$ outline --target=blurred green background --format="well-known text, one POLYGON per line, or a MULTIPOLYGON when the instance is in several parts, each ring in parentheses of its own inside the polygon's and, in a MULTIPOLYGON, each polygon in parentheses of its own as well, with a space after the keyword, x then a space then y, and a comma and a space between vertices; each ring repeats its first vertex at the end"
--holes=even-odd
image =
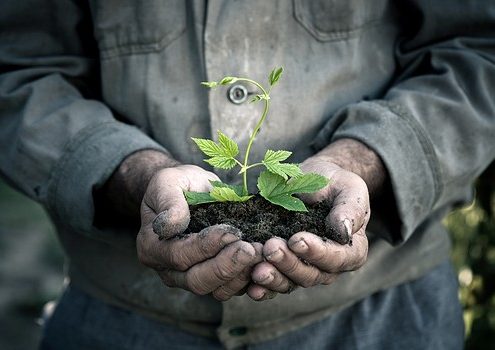
MULTIPOLYGON (((64 258, 56 239, 53 227, 41 207, 10 188, 0 180, 0 257, 0 335, 0 349, 36 349, 40 336, 40 317, 44 303, 56 298, 61 290, 63 283, 63 262, 64 258)), ((492 349, 495 339, 495 162, 485 172, 478 181, 475 203, 466 208, 457 210, 445 218, 444 222, 452 234, 453 245, 452 258, 458 271, 460 290, 459 294, 464 307, 464 316, 466 327, 466 349, 473 350, 492 349)))

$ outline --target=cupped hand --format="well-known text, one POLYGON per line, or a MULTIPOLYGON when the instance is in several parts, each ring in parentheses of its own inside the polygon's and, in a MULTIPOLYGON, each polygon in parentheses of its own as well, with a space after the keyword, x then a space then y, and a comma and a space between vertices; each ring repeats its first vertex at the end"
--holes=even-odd
POLYGON ((249 286, 247 293, 253 300, 263 300, 271 298, 278 293, 289 293, 297 287, 310 287, 322 284, 326 285, 332 283, 342 273, 358 269, 366 262, 368 248, 368 242, 365 232, 366 226, 370 217, 370 209, 368 189, 362 178, 352 172, 347 171, 324 159, 311 158, 301 165, 302 169, 306 172, 314 172, 328 177, 331 181, 329 185, 318 192, 300 197, 307 203, 313 203, 327 200, 331 208, 325 223, 345 244, 341 244, 331 240, 324 239, 309 232, 297 232, 287 241, 280 238, 272 238, 263 245, 263 254, 265 261, 261 262, 253 269, 252 276, 254 283, 249 286))
POLYGON ((189 208, 182 191, 208 191, 211 187, 210 180, 219 180, 216 175, 199 167, 191 165, 182 165, 160 170, 155 174, 149 183, 141 205, 141 226, 137 239, 138 260, 145 265, 156 270, 165 285, 184 289, 199 295, 212 294, 217 300, 227 300, 235 295, 243 294, 251 280, 252 267, 261 261, 262 244, 251 244, 241 240, 239 230, 227 225, 217 225, 209 227, 199 232, 180 237, 181 233, 187 229, 190 219, 189 208))

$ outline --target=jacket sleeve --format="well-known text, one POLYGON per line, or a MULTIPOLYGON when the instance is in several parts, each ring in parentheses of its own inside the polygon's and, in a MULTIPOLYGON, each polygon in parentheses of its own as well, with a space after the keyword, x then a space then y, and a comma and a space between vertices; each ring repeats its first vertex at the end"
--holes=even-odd
POLYGON ((97 53, 89 17, 89 9, 82 7, 87 2, 75 1, 31 1, 0 1, 0 172, 7 181, 25 194, 45 205, 51 216, 76 231, 90 235, 93 230, 93 190, 103 184, 126 156, 141 149, 161 149, 161 147, 139 130, 116 120, 110 109, 98 100, 98 82, 97 53))
POLYGON ((495 1, 446 1, 410 0, 401 4, 403 35, 396 48, 396 58, 399 69, 398 77, 380 100, 364 101, 344 107, 325 125, 317 140, 317 147, 322 147, 333 140, 346 137, 360 140, 376 151, 381 156, 389 173, 396 205, 397 225, 382 233, 384 238, 396 243, 406 240, 433 212, 440 212, 471 199, 473 181, 495 157, 495 1))

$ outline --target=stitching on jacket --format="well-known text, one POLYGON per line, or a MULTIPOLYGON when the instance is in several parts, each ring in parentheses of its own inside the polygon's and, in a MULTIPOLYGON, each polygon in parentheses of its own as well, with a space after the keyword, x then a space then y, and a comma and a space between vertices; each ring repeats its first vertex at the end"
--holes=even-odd
POLYGON ((391 23, 391 20, 385 16, 372 18, 359 25, 357 25, 351 28, 341 30, 337 29, 329 31, 328 32, 319 30, 314 26, 312 20, 303 14, 303 12, 300 6, 300 2, 293 0, 293 16, 298 23, 317 40, 321 42, 329 42, 343 40, 357 36, 366 28, 370 28, 382 25, 387 25, 391 23))
POLYGON ((154 52, 158 52, 162 50, 168 46, 179 38, 185 33, 187 28, 185 27, 179 32, 177 32, 175 36, 171 38, 166 36, 161 39, 157 41, 145 43, 133 44, 128 44, 114 45, 109 48, 100 48, 101 56, 102 60, 109 59, 120 56, 126 56, 134 54, 144 54, 154 52))

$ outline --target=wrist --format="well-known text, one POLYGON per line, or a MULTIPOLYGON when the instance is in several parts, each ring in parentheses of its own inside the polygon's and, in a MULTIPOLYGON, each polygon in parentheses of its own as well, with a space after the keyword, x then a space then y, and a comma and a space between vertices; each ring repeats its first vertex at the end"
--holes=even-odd
POLYGON ((153 150, 142 150, 131 154, 124 159, 105 184, 95 195, 95 205, 97 209, 97 214, 113 217, 124 217, 133 221, 139 220, 139 211, 141 202, 148 185, 151 179, 159 170, 180 165, 170 154, 164 152, 153 150))
POLYGON ((340 139, 330 144, 326 147, 307 160, 314 160, 328 162, 335 164, 344 169, 352 172, 360 176, 365 181, 371 198, 375 197, 381 194, 385 186, 388 177, 386 169, 380 157, 370 148, 358 140, 346 138, 347 139, 340 139))

